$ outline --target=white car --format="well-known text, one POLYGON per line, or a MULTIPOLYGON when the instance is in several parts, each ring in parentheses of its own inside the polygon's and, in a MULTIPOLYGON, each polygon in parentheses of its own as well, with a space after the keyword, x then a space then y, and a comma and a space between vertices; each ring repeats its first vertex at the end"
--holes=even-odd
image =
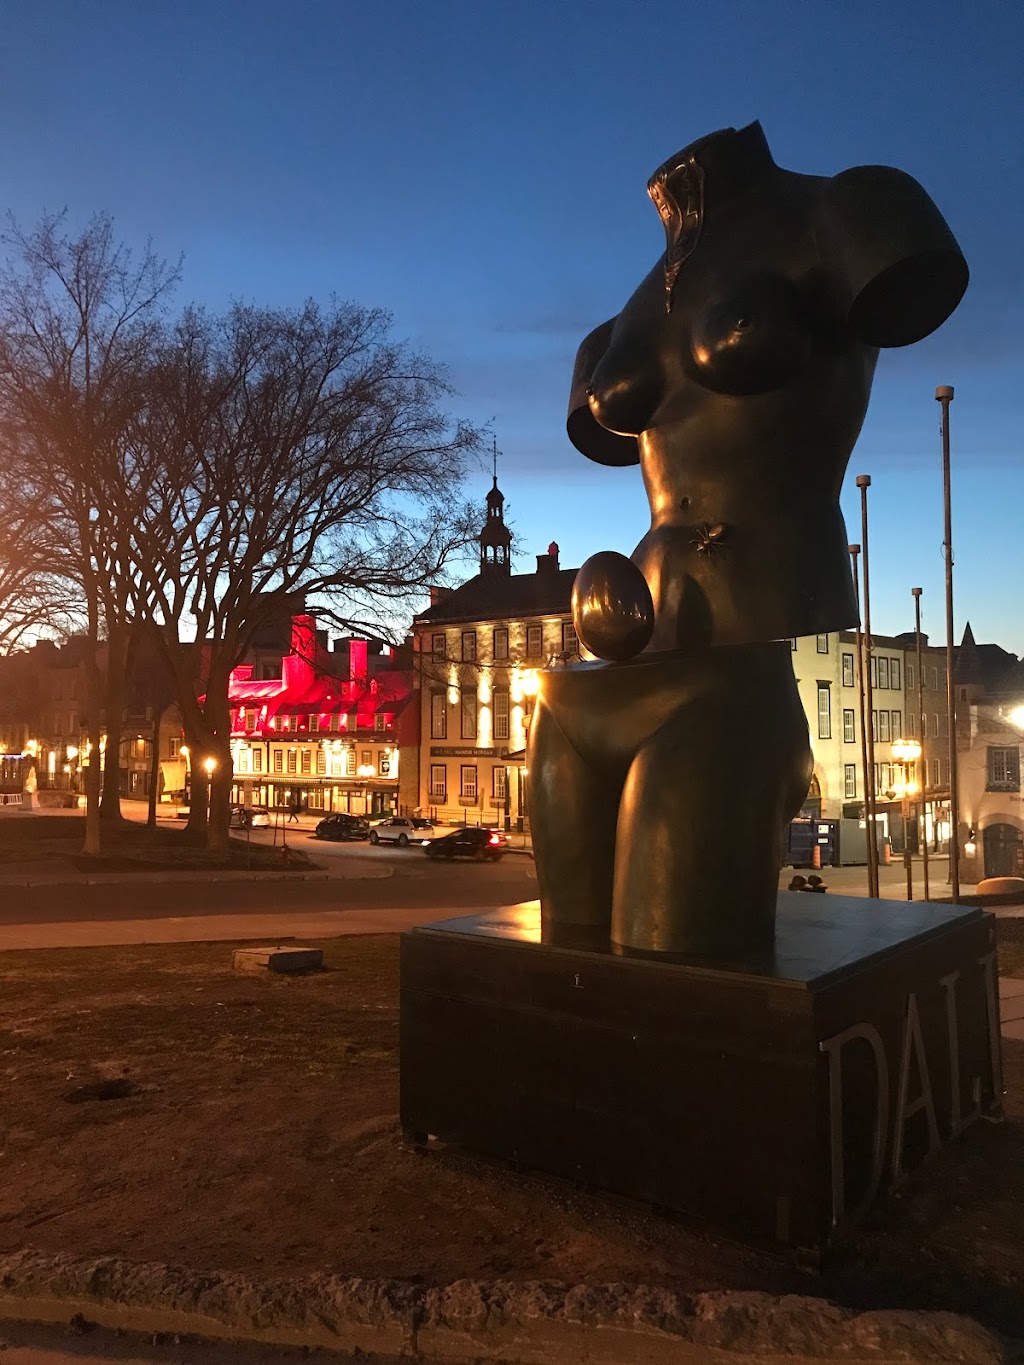
POLYGON ((393 817, 370 827, 369 842, 374 845, 384 842, 390 842, 404 848, 414 842, 418 844, 432 836, 433 827, 430 821, 421 818, 401 817, 393 817))

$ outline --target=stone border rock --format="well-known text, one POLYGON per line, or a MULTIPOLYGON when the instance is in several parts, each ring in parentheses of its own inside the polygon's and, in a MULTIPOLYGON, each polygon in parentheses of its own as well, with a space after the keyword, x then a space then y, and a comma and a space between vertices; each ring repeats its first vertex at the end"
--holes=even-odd
POLYGON ((877 1365, 956 1361, 968 1365, 994 1365, 1007 1359, 1007 1344, 972 1320, 952 1313, 883 1310, 858 1313, 820 1299, 749 1292, 682 1295, 670 1289, 614 1284, 568 1286, 545 1282, 459 1281, 443 1287, 423 1287, 407 1281, 346 1278, 322 1274, 305 1279, 258 1282, 242 1274, 210 1272, 106 1257, 83 1259, 24 1251, 0 1258, 0 1321, 67 1323, 76 1315, 98 1326, 132 1332, 180 1334, 213 1340, 318 1348, 343 1354, 400 1355, 413 1360, 538 1365, 575 1361, 604 1365, 687 1365, 743 1359, 805 1365, 824 1360, 877 1365))

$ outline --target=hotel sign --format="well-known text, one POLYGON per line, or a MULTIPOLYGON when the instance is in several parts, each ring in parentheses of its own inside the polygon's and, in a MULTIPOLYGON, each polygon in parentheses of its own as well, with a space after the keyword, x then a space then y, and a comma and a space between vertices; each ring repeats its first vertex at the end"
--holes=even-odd
POLYGON ((432 745, 430 751, 431 757, 448 757, 461 758, 466 757, 501 758, 506 756, 508 752, 507 747, 446 746, 442 745, 432 745))

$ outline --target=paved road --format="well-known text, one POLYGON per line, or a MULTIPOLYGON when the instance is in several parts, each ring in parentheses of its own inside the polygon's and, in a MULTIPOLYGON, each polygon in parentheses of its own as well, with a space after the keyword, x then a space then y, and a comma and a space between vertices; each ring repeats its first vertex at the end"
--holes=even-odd
POLYGON ((325 937, 348 933, 390 932, 477 909, 522 902, 536 897, 536 875, 531 858, 509 855, 497 863, 433 862, 416 849, 370 848, 364 845, 316 845, 317 857, 343 868, 347 875, 315 880, 156 880, 143 874, 126 874, 101 880, 0 887, 0 949, 295 937, 325 937))

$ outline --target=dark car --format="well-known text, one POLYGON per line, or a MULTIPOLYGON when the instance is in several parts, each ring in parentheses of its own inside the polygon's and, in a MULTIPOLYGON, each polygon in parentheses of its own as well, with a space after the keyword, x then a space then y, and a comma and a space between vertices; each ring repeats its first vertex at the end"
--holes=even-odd
POLYGON ((503 856, 507 839, 496 830, 478 827, 468 827, 437 838, 424 841, 424 852, 430 858, 447 858, 464 857, 482 861, 486 860, 497 861, 503 856))
POLYGON ((366 839, 369 834, 369 826, 366 819, 345 813, 337 813, 329 816, 319 822, 315 829, 315 837, 322 840, 345 841, 366 839))

